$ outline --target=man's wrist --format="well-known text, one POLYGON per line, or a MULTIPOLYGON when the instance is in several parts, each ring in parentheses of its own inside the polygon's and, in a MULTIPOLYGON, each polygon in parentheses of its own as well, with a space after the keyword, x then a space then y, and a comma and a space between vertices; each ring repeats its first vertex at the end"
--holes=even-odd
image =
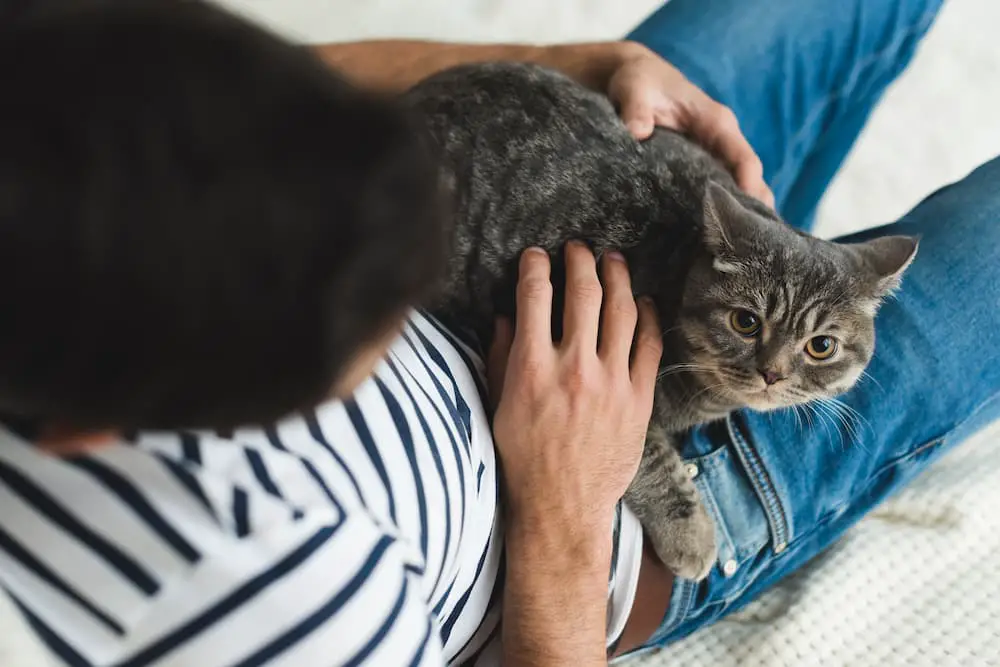
POLYGON ((607 590, 612 547, 612 519, 577 522, 558 513, 508 513, 505 528, 506 562, 503 633, 504 664, 529 666, 573 663, 579 667, 607 664, 605 646, 607 590))
POLYGON ((612 552, 612 532, 614 517, 614 506, 603 512, 587 512, 585 516, 540 510, 507 510, 505 520, 505 538, 509 555, 516 554, 519 561, 543 561, 543 567, 565 573, 566 566, 578 571, 590 570, 602 572, 606 579, 612 552))

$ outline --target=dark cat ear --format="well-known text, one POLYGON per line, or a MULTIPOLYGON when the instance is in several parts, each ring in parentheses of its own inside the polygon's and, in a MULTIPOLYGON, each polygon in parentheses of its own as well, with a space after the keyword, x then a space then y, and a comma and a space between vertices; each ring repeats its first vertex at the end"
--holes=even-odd
POLYGON ((912 262, 917 252, 919 243, 917 238, 905 236, 888 236, 874 239, 864 243, 854 244, 850 246, 857 252, 865 264, 875 275, 874 297, 879 299, 888 295, 898 287, 903 273, 912 262))
POLYGON ((708 181, 703 202, 703 240, 708 250, 717 257, 733 254, 736 247, 733 242, 740 236, 742 229, 747 223, 747 218, 753 217, 728 190, 714 181, 708 181))

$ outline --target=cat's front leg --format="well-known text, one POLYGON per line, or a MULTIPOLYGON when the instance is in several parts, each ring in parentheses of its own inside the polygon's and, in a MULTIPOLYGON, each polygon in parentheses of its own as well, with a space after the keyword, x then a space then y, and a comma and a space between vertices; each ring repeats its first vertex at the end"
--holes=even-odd
POLYGON ((675 442, 675 438, 656 425, 650 424, 639 470, 625 495, 625 502, 639 520, 658 557, 676 575, 686 579, 700 580, 707 576, 717 559, 714 524, 704 507, 693 481, 689 478, 675 442))

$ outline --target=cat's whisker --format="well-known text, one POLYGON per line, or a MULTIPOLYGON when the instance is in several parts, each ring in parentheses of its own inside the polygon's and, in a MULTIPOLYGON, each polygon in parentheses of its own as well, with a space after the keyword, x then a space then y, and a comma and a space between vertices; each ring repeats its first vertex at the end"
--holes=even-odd
POLYGON ((863 433, 860 432, 860 426, 866 428, 870 433, 874 434, 874 429, 868 419, 854 408, 841 400, 834 398, 827 399, 832 406, 848 417, 854 425, 853 436, 856 444, 862 448, 866 453, 870 453, 863 442, 863 433))
POLYGON ((803 421, 803 425, 812 430, 813 425, 812 414, 808 409, 806 404, 798 403, 800 404, 796 404, 796 410, 801 412, 802 417, 803 421))
POLYGON ((820 405, 829 418, 830 424, 839 436, 841 448, 841 452, 846 452, 853 439, 852 432, 849 426, 841 415, 827 404, 821 402, 820 405))
POLYGON ((693 394, 685 404, 684 411, 686 411, 699 397, 708 392, 717 388, 725 386, 725 383, 715 383, 717 384, 708 385, 693 394))
POLYGON ((796 421, 796 431, 802 431, 802 425, 801 418, 799 414, 799 405, 794 404, 790 406, 796 421))
MULTIPOLYGON (((832 446, 833 442, 833 434, 828 423, 829 416, 827 412, 819 410, 820 404, 817 402, 816 402, 806 404, 806 407, 810 408, 816 416, 819 423, 822 424, 827 435, 829 444, 832 446)), ((841 444, 843 447, 843 439, 841 436, 841 444)))
POLYGON ((671 375, 684 372, 711 372, 713 368, 704 364, 686 363, 681 363, 668 366, 660 370, 657 376, 658 380, 671 375))
POLYGON ((847 419, 837 405, 831 403, 829 399, 821 398, 816 403, 835 420, 838 425, 843 427, 842 435, 844 432, 853 440, 855 432, 853 422, 847 419))
POLYGON ((812 414, 808 409, 808 404, 801 404, 802 410, 810 429, 814 428, 813 427, 812 414))
POLYGON ((828 398, 823 400, 835 410, 848 416, 854 421, 871 429, 871 423, 859 412, 846 403, 836 398, 828 398))
POLYGON ((885 389, 877 379, 865 370, 862 370, 861 375, 862 380, 866 379, 872 381, 884 394, 885 389))
POLYGON ((864 426, 872 430, 870 422, 862 415, 849 405, 834 398, 826 398, 819 401, 844 427, 851 439, 851 443, 860 447, 867 454, 871 453, 864 444, 860 427, 864 426))
POLYGON ((832 397, 827 400, 833 404, 839 407, 856 418, 858 420, 862 422, 871 430, 873 430, 869 421, 866 417, 853 407, 842 400, 832 397))
POLYGON ((845 298, 847 295, 850 288, 845 286, 841 291, 836 298, 833 299, 830 303, 831 306, 839 306, 847 301, 845 298))
POLYGON ((844 442, 845 448, 850 445, 858 441, 858 434, 854 422, 835 405, 827 401, 823 401, 823 405, 829 411, 831 415, 843 428, 842 434, 846 434, 847 438, 846 442, 844 442))
POLYGON ((661 336, 665 336, 670 333, 677 331, 681 328, 679 325, 675 325, 675 326, 667 328, 661 332, 661 336))

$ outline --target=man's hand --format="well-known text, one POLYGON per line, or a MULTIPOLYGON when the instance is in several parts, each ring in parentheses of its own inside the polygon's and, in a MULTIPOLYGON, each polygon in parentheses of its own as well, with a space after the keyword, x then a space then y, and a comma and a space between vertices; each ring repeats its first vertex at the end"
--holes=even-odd
POLYGON ((513 336, 509 325, 500 323, 490 357, 491 391, 501 396, 494 420, 494 435, 502 466, 505 490, 507 565, 503 630, 505 664, 604 664, 606 599, 614 509, 637 470, 651 410, 662 342, 653 307, 646 301, 635 303, 625 262, 618 253, 607 253, 603 260, 603 294, 593 254, 581 243, 570 243, 566 249, 566 301, 562 341, 554 343, 551 336, 552 294, 549 256, 542 250, 528 250, 521 258, 517 298, 517 326, 513 336))
POLYGON ((670 128, 687 134, 728 164, 741 188, 769 206, 774 207, 774 197, 764 180, 762 163, 742 133, 735 115, 729 108, 715 101, 693 84, 675 67, 642 45, 630 43, 628 55, 623 55, 621 64, 612 74, 608 83, 607 93, 619 106, 623 121, 637 139, 644 140, 651 135, 655 126, 670 128))
POLYGON ((603 260, 604 290, 598 277, 594 256, 583 243, 571 242, 566 247, 566 303, 563 318, 563 339, 556 345, 551 336, 552 294, 549 257, 543 250, 531 249, 522 255, 517 295, 517 329, 512 341, 509 326, 500 325, 490 358, 490 376, 502 378, 501 398, 494 418, 494 434, 503 467, 510 511, 516 516, 577 524, 595 521, 601 531, 607 531, 615 504, 623 495, 637 469, 652 408, 653 393, 662 343, 652 306, 644 300, 638 306, 632 294, 627 266, 619 253, 607 253, 603 260), (629 355, 639 321, 634 355, 629 355))

